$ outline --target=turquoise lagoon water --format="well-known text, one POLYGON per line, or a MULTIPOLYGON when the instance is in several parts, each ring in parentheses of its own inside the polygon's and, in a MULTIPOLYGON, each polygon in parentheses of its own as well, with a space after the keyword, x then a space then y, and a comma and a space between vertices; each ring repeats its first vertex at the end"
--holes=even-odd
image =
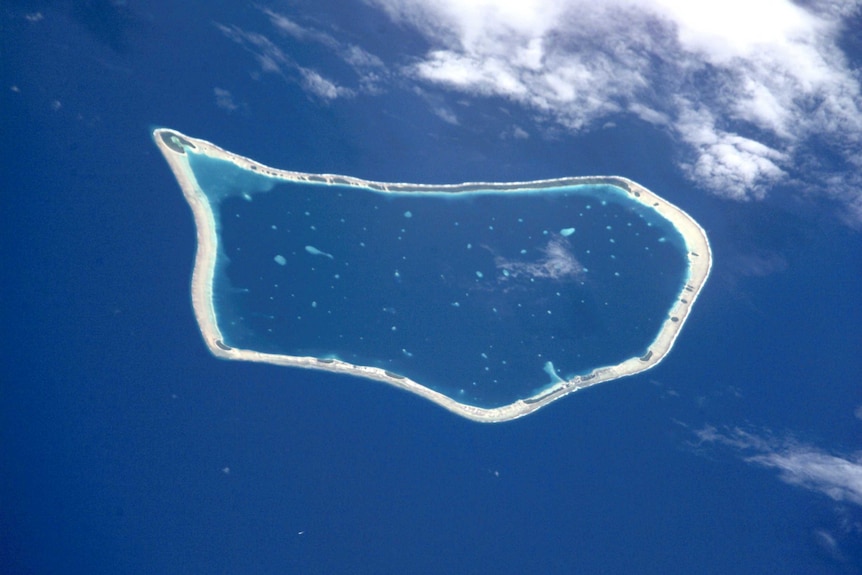
POLYGON ((226 161, 190 153, 190 164, 217 220, 219 250, 212 289, 218 325, 228 346, 282 355, 340 359, 354 364, 377 367, 405 376, 464 403, 491 408, 533 395, 560 377, 565 379, 645 354, 688 276, 683 238, 669 222, 611 185, 546 186, 514 191, 497 191, 471 186, 468 191, 388 192, 352 186, 286 181, 265 176, 226 161))

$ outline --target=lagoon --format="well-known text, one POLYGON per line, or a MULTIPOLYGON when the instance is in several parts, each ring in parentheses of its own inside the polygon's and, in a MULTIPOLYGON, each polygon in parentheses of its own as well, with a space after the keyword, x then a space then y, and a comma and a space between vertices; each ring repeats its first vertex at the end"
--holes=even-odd
POLYGON ((514 183, 474 183, 454 185, 387 184, 348 177, 277 170, 172 130, 157 130, 153 137, 170 164, 195 215, 199 241, 191 296, 204 338, 216 356, 341 372, 387 383, 430 399, 458 414, 481 421, 501 421, 523 416, 577 389, 644 371, 661 361, 669 351, 710 271, 711 255, 705 232, 686 213, 634 182, 621 177, 589 177, 514 183))

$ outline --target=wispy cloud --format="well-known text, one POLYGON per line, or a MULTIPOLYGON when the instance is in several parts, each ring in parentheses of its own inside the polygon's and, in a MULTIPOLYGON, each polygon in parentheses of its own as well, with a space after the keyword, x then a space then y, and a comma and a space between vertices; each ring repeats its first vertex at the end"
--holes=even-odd
POLYGON ((681 145, 678 162, 683 172, 699 185, 719 195, 737 199, 760 199, 779 185, 818 191, 843 203, 850 221, 862 222, 862 100, 859 73, 851 68, 838 43, 848 17, 862 8, 860 0, 807 2, 804 6, 789 0, 722 0, 694 2, 687 0, 525 0, 519 3, 500 0, 370 0, 397 22, 414 28, 432 42, 432 49, 404 68, 404 73, 416 80, 474 96, 503 96, 574 132, 605 124, 615 114, 629 114, 670 131, 681 145))
POLYGON ((746 462, 778 470, 780 479, 790 484, 822 493, 837 501, 862 505, 862 454, 845 455, 827 452, 816 447, 800 443, 790 439, 778 439, 767 436, 761 436, 736 428, 722 430, 709 426, 695 432, 700 442, 726 445, 738 450, 746 462))
MULTIPOLYGON (((259 7, 262 13, 267 16, 270 22, 278 32, 298 42, 316 44, 322 46, 334 54, 351 68, 357 76, 359 84, 359 90, 371 94, 379 93, 382 89, 382 85, 388 74, 387 69, 381 59, 357 45, 339 40, 332 35, 326 32, 309 25, 303 25, 286 15, 265 7, 259 7)), ((345 88, 340 95, 355 95, 354 90, 345 88)), ((319 76, 320 72, 314 72, 319 76)), ((331 80, 326 80, 332 84, 331 80)))
POLYGON ((271 23, 279 30, 285 34, 301 41, 312 41, 325 44, 331 47, 335 47, 339 44, 329 35, 310 28, 305 27, 299 24, 287 16, 274 11, 265 7, 258 7, 264 14, 269 17, 271 23))
MULTIPOLYGON (((298 82, 309 95, 328 101, 341 97, 350 97, 354 95, 354 91, 340 85, 312 68, 301 65, 291 57, 274 41, 264 34, 250 32, 236 26, 231 26, 215 23, 216 27, 228 38, 241 46, 255 57, 259 67, 259 73, 274 74, 279 75, 289 81, 298 82)), ((286 25, 282 21, 278 27, 283 30, 286 25)))
POLYGON ((317 72, 311 69, 301 67, 299 68, 303 78, 303 87, 309 92, 325 100, 332 100, 344 96, 353 96, 352 90, 339 86, 330 80, 326 79, 317 72))
POLYGON ((237 106, 230 91, 215 86, 214 93, 217 107, 225 110, 231 112, 237 109, 237 106))
POLYGON ((510 259, 495 254, 494 262, 496 267, 503 274, 497 279, 504 281, 520 278, 530 281, 537 279, 566 280, 578 280, 582 278, 585 269, 571 252, 569 241, 565 237, 555 234, 541 250, 543 257, 536 261, 526 260, 510 259))

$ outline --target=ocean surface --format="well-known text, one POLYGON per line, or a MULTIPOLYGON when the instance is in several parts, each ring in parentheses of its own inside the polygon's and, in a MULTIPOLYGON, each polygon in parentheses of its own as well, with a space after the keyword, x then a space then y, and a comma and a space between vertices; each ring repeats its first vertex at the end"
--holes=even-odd
MULTIPOLYGON (((377 94, 321 102, 288 76, 261 73, 253 54, 227 38, 221 26, 267 32, 267 18, 251 3, 35 2, 17 0, 0 7, 0 130, 3 134, 0 311, 0 572, 11 574, 47 573, 477 573, 859 573, 862 559, 862 512, 857 499, 862 397, 862 241, 828 200, 774 192, 761 201, 734 202, 700 190, 677 171, 675 137, 622 113, 610 125, 575 134, 529 128, 531 138, 513 137, 513 126, 542 126, 534 114, 495 96, 482 99, 396 83, 377 94), (196 241, 192 214, 150 135, 155 126, 170 127, 274 167, 398 182, 514 181, 613 173, 633 179, 685 210, 706 229, 714 252, 714 270, 669 356, 653 370, 579 391, 515 423, 485 425, 466 421, 418 397, 358 378, 213 358, 201 340, 189 296, 196 241), (820 463, 838 483, 796 473, 820 463), (460 123, 444 121, 435 108, 459 110, 460 123)), ((435 238, 463 279, 489 263, 489 248, 513 260, 526 248, 536 255, 564 228, 575 227, 568 249, 587 270, 609 270, 598 287, 565 284, 566 297, 598 304, 615 271, 633 273, 632 264, 606 268, 610 245, 586 255, 578 235, 617 213, 594 203, 602 218, 539 218, 526 196, 492 214, 481 209, 484 198, 435 204, 435 215, 403 198, 346 198, 335 192, 308 212, 380 209, 379 233, 352 232, 379 256, 390 256, 399 233, 409 255, 422 247, 422 238, 469 215, 491 225, 523 218, 529 234, 504 238, 474 224, 435 238)), ((290 245, 269 242, 259 229, 290 224, 275 190, 252 199, 225 199, 223 215, 230 248, 259 255, 268 275, 289 272, 273 259, 299 257, 328 275, 312 301, 328 305, 329 267, 357 242, 330 244, 299 226, 290 245), (263 210, 274 216, 246 234, 242 226, 263 210), (333 255, 332 260, 303 251, 306 244, 333 255)), ((361 3, 296 3, 278 7, 301 21, 323 22, 381 55, 424 53, 428 42, 361 3)), ((471 361, 453 360, 445 348, 422 367, 442 375, 479 361, 469 341, 460 346, 471 361)), ((367 307, 409 331, 408 313, 426 313, 412 300, 367 307)), ((283 343, 290 346, 358 328, 309 322, 283 343)), ((280 38, 285 50, 307 64, 328 58, 324 46, 280 38)), ((374 262, 395 291, 394 271, 422 273, 419 263, 374 262)), ((366 225, 350 213, 314 220, 318 226, 366 225)), ((617 236, 620 257, 648 231, 639 237, 617 236)), ((578 212, 585 199, 560 193, 578 212)))

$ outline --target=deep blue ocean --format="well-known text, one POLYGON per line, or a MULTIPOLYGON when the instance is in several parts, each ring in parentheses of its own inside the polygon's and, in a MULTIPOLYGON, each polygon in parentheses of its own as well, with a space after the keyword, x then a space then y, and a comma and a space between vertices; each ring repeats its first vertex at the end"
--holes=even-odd
MULTIPOLYGON (((859 573, 862 562, 862 512, 859 505, 783 479, 781 469, 757 464, 751 457, 807 447, 859 461, 862 394, 862 242, 825 201, 774 194, 762 202, 735 203, 696 189, 677 172, 673 137, 623 115, 612 129, 521 139, 496 137, 513 121, 527 126, 530 114, 502 99, 475 100, 461 125, 448 124, 427 108, 430 96, 456 107, 461 96, 396 88, 376 96, 321 102, 278 75, 254 76, 252 56, 227 40, 214 23, 264 28, 260 10, 245 3, 35 2, 17 0, 0 6, 0 131, 2 137, 0 434, 0 573, 103 573, 453 573, 776 573, 809 574, 859 573), (399 182, 512 181, 615 173, 637 181, 691 214, 710 235, 714 270, 669 356, 652 371, 580 391, 516 422, 488 426, 466 421, 420 398, 362 379, 213 358, 201 339, 191 306, 190 284, 196 241, 193 217, 150 132, 168 126, 277 168, 399 182), (239 104, 231 110, 216 105, 215 88, 228 89, 239 104), (708 442, 698 431, 715 428, 726 441, 708 442), (761 440, 740 447, 737 429, 761 440)), ((366 40, 367 49, 420 53, 428 47, 406 29, 394 26, 363 4, 293 2, 281 7, 293 14, 307 11, 366 40)))

